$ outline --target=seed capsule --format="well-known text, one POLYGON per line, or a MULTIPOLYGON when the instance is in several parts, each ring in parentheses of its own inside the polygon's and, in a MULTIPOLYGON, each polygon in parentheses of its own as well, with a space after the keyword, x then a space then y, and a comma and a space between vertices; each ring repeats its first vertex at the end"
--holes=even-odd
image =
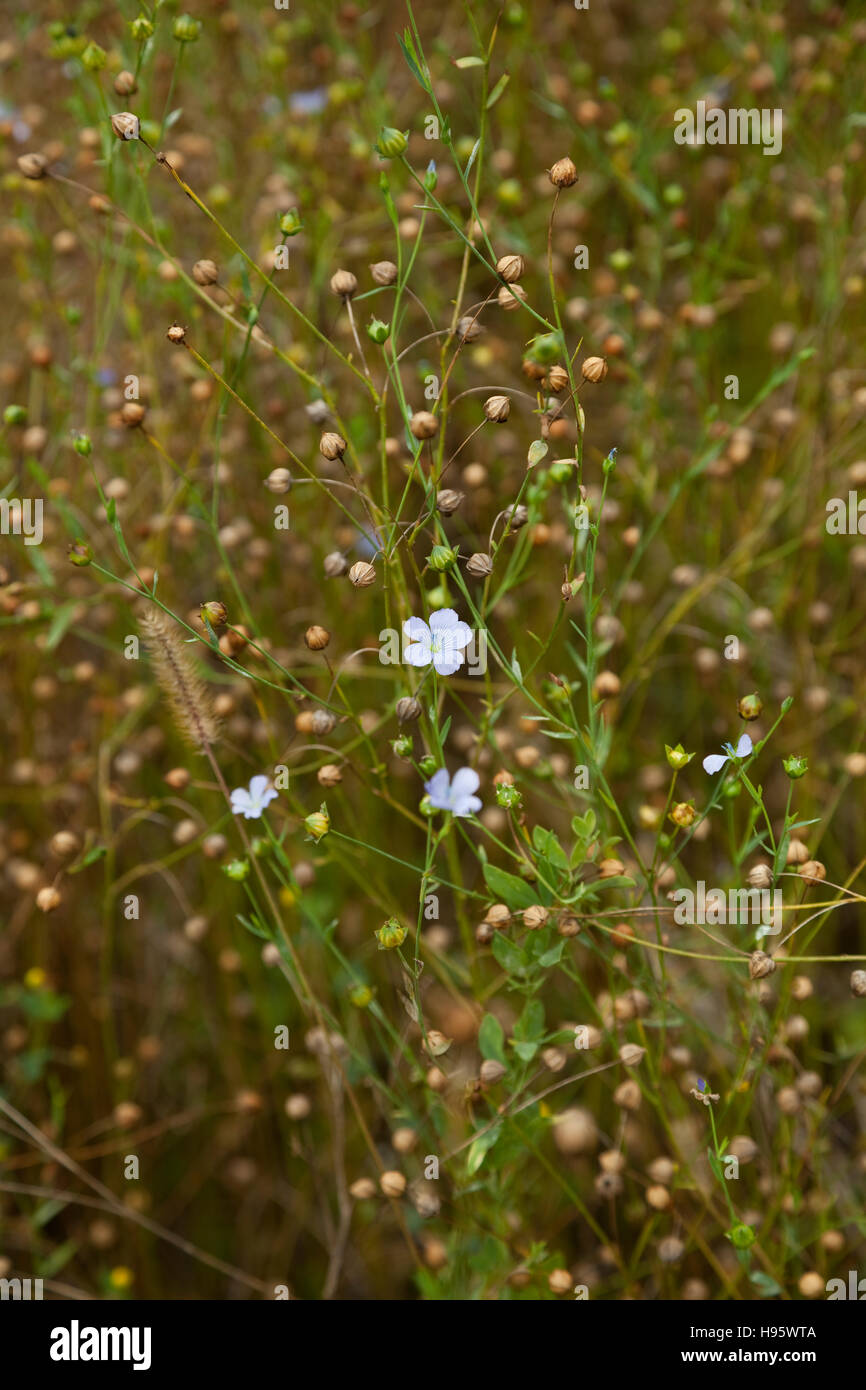
POLYGON ((410 430, 414 437, 421 440, 429 439, 435 436, 440 426, 437 417, 428 411, 418 411, 411 417, 410 430))
POLYGON ((330 286, 332 293, 344 299, 352 298, 358 287, 357 279, 353 273, 340 269, 331 277, 330 286))
POLYGON ((578 175, 575 165, 568 156, 555 162, 549 172, 550 181, 557 188, 566 188, 574 185, 578 180, 578 175))
POLYGON ((376 578, 374 566, 366 562, 358 562, 350 568, 348 575, 350 582, 356 587, 367 587, 373 584, 376 578))
POLYGON ((348 446, 346 441, 339 433, 332 431, 327 431, 320 437, 319 450, 323 457, 330 461, 342 458, 348 446))
POLYGON ((608 368, 607 363, 603 357, 589 357, 584 360, 581 369, 581 373, 584 379, 591 383, 597 383, 604 380, 608 373, 608 368))
POLYGON ((114 134, 119 138, 125 140, 138 139, 140 135, 140 120, 134 113, 126 112, 121 112, 111 115, 111 124, 114 134))

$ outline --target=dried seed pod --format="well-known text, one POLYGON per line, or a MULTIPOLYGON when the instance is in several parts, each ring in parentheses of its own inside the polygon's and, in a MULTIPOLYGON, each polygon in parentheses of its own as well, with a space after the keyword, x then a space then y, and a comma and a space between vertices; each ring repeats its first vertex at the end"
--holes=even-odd
POLYGON ((519 280, 524 271, 524 257, 518 254, 507 254, 499 258, 496 264, 496 269, 501 278, 510 284, 519 280))
POLYGON ((37 180, 45 177, 48 162, 43 155, 33 152, 18 156, 17 163, 19 170, 26 179, 37 180))
POLYGON ((407 1185, 405 1176, 398 1171, 385 1171, 380 1178, 380 1187, 384 1195, 391 1198, 397 1198, 403 1195, 407 1185))
POLYGON ((481 1081, 484 1086, 491 1086, 497 1084, 506 1073, 506 1068, 500 1061, 493 1059, 487 1059, 482 1062, 480 1070, 480 1077, 481 1081))
POLYGON ((338 551, 328 553, 325 559, 323 565, 325 576, 328 578, 340 577, 346 573, 349 567, 348 562, 344 555, 338 551))
POLYGON ((460 318, 456 325, 456 334, 462 342, 467 343, 475 341, 482 335, 483 329, 475 316, 469 315, 465 315, 460 318))
POLYGON ((376 574, 374 566, 366 562, 358 562, 350 568, 348 575, 349 579, 354 587, 362 588, 370 586, 375 582, 376 574))
POLYGON ((313 625, 305 633, 304 641, 307 647, 312 651, 320 651, 325 649, 329 643, 331 634, 321 626, 313 625))
POLYGON ((826 877, 826 867, 820 861, 814 860, 809 860, 802 864, 799 870, 800 877, 807 883, 815 886, 821 883, 826 877))
POLYGON ((265 486, 272 492, 278 494, 284 494, 290 491, 292 484, 292 477, 288 469, 282 468, 273 469, 265 480, 265 486))
POLYGON ((597 383, 604 380, 608 373, 608 368, 607 363, 603 357, 590 357, 585 359, 581 367, 581 373, 584 379, 591 383, 597 383))
POLYGON ((553 1119, 553 1137, 555 1146, 560 1153, 574 1155, 591 1152, 598 1146, 598 1131, 596 1121, 589 1111, 580 1107, 570 1107, 553 1119))
POLYGON ((747 882, 751 887, 761 889, 770 887, 773 881, 773 876, 771 867, 764 862, 760 862, 752 867, 747 874, 747 882))
POLYGON ((115 92, 120 96, 126 97, 135 93, 138 89, 138 84, 135 75, 131 72, 127 70, 122 70, 116 74, 113 85, 115 92))
POLYGON ((322 787, 330 788, 335 786, 342 782, 342 772, 339 766, 332 764, 325 764, 317 771, 317 780, 322 787))
POLYGON ((439 422, 436 416, 428 411, 419 411, 412 415, 410 423, 410 430, 415 439, 426 440, 435 437, 439 427, 439 422))
POLYGON ((444 515, 449 516, 456 512, 464 500, 465 494, 459 491, 452 489, 443 489, 438 492, 436 505, 439 512, 444 515))
POLYGON ((375 1196, 376 1190, 376 1186, 372 1179, 368 1178, 360 1178, 351 1184, 349 1189, 351 1196, 357 1200, 368 1200, 375 1196))
POLYGON ((489 554, 481 552, 476 552, 467 560, 466 567, 467 572, 474 577, 485 577, 492 573, 493 567, 493 562, 489 554))
POLYGON ((335 295, 344 299, 352 298, 358 287, 357 277, 348 271, 339 268, 331 278, 330 283, 330 289, 335 295))
POLYGON ((540 905, 532 905, 523 912, 522 917, 524 925, 530 930, 537 930, 544 926, 548 918, 548 909, 540 905))
POLYGON ((484 404, 484 413, 488 420, 497 423, 502 423, 508 420, 511 406, 509 397, 502 395, 495 395, 488 398, 484 404))
POLYGON ((192 272, 194 280, 201 286, 209 286, 215 284, 219 278, 219 271, 215 261, 208 259, 203 259, 198 261, 194 264, 192 272))
POLYGON ((342 458, 348 446, 346 441, 339 433, 332 431, 327 431, 320 437, 319 450, 323 457, 330 461, 342 458))
POLYGON ((387 260, 371 264, 369 268, 372 278, 377 285, 385 287, 393 285, 397 281, 398 267, 392 262, 387 260))
POLYGON ((629 1080, 620 1084, 616 1089, 613 1097, 615 1104, 626 1110, 635 1111, 641 1106, 641 1093, 639 1084, 633 1080, 629 1080))
POLYGON ((753 981, 765 978, 774 972, 776 968, 775 962, 770 955, 760 950, 756 950, 751 954, 749 965, 750 976, 753 981))
POLYGON ((851 974, 849 983, 851 992, 854 997, 861 998, 866 997, 866 970, 860 969, 856 969, 851 974))
POLYGON ((321 708, 312 711, 311 718, 311 732, 320 737, 325 736, 331 732, 336 725, 336 717, 331 711, 321 708))
POLYGON ((555 162, 549 171, 550 182, 558 189, 572 187, 578 180, 578 175, 575 165, 568 156, 555 162))
MULTIPOLYGON (((501 286, 497 295, 497 303, 499 307, 507 311, 518 309, 522 303, 526 301, 528 297, 526 291, 518 284, 510 284, 501 286)), ((543 367, 539 373, 539 380, 544 374, 543 367)))
POLYGON ((511 504, 503 511, 503 516, 509 529, 513 531, 520 529, 527 523, 529 514, 525 505, 521 504, 511 504))
POLYGON ((114 134, 119 138, 125 140, 138 139, 140 135, 140 120, 134 113, 126 112, 121 112, 111 115, 111 124, 114 134))

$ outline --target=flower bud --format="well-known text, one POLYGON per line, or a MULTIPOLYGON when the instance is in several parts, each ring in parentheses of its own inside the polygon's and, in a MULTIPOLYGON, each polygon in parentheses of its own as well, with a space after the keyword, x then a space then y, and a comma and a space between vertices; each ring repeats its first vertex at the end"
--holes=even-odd
POLYGON ((154 26, 151 20, 144 15, 140 15, 130 23, 130 30, 134 39, 139 42, 143 42, 152 36, 154 31, 154 26))
POLYGON ((69 545, 67 553, 68 557, 72 564, 78 567, 84 567, 90 565, 93 559, 93 552, 90 546, 80 540, 78 540, 69 545))
POLYGON ((292 237, 298 234, 302 229, 303 225, 301 221, 299 212, 295 207, 281 215, 279 222, 279 229, 284 236, 292 237))
POLYGON ((757 693, 753 693, 740 699, 738 703, 738 712, 742 718, 749 721, 757 719, 760 715, 763 709, 763 703, 757 693))
POLYGON ((183 43, 195 42, 199 37, 202 26, 200 22, 187 13, 177 17, 173 23, 172 34, 176 41, 183 43))
POLYGON ((674 747, 665 744, 665 749, 667 760, 670 766, 675 769, 683 769, 694 756, 694 754, 686 754, 680 742, 674 747))
POLYGON ((675 804, 670 814, 670 818, 678 827, 685 828, 693 824, 696 817, 696 811, 693 803, 689 802, 675 804))
POLYGON ((349 994, 350 1001, 356 1008, 367 1008, 373 1000, 373 991, 369 986, 361 984, 353 987, 349 994))
POLYGON ((458 549, 436 544, 428 557, 430 567, 438 572, 445 572, 453 567, 458 557, 458 549))
POLYGON ((808 761, 805 757, 792 755, 783 760, 783 767, 788 777, 792 780, 796 780, 804 776, 808 770, 808 761))
POLYGON ((396 919, 390 918, 375 934, 380 950, 394 949, 402 945, 407 935, 407 928, 399 923, 396 919))
POLYGON ((234 859, 222 866, 223 873, 232 880, 240 882, 245 880, 249 876, 250 870, 250 865, 248 859, 234 859))
POLYGON ((203 623, 207 620, 212 627, 224 626, 228 620, 228 612, 225 604, 220 601, 209 601, 202 604, 200 610, 200 616, 203 623))
POLYGON ((380 345, 384 343, 388 337, 390 332, 390 325, 377 318, 373 318, 367 326, 367 333, 373 342, 380 345))
POLYGON ((92 443, 88 435, 81 433, 75 439, 73 445, 74 450, 82 457, 89 457, 92 452, 92 443))
POLYGON ((319 842, 328 832, 330 827, 330 820, 324 805, 318 810, 305 818, 304 825, 313 841, 319 842))
POLYGON ((106 52, 99 45, 92 41, 90 41, 81 54, 81 61, 83 66, 89 71, 95 72, 101 70, 105 65, 107 58, 106 52))
POLYGON ((378 151, 384 158, 393 159, 404 153, 408 146, 408 134, 391 127, 384 127, 380 133, 378 142, 376 147, 378 151))

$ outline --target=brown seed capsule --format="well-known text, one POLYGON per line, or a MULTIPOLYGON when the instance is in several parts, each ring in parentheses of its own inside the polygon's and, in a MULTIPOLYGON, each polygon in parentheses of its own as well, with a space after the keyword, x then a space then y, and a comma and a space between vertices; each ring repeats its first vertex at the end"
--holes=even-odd
POLYGON ((284 494, 290 491, 292 484, 292 477, 288 469, 282 468, 273 469, 265 480, 265 486, 272 492, 278 494, 284 494))
POLYGON ((860 998, 866 997, 866 970, 860 969, 856 969, 851 974, 849 982, 850 989, 853 996, 860 998))
POLYGON ((497 928, 502 928, 508 925, 511 919, 511 913, 508 907, 504 904, 494 904, 485 912, 485 920, 493 925, 497 928))
POLYGON ((826 867, 820 861, 814 860, 810 860, 803 863, 799 870, 800 877, 806 882, 812 885, 819 885, 826 877, 826 867))
POLYGON ((169 341, 176 345, 182 344, 185 340, 185 329, 181 324, 173 323, 168 330, 166 336, 169 341))
POLYGON ((307 647, 312 651, 320 651, 325 649, 329 643, 331 634, 321 626, 315 625, 307 629, 304 639, 307 647))
POLYGON ((46 158, 39 153, 31 152, 18 157, 17 162, 18 167, 23 176, 32 180, 37 180, 45 177, 47 162, 46 158))
POLYGON ((140 120, 135 114, 128 112, 121 112, 111 115, 111 124, 114 134, 119 138, 125 140, 138 139, 140 134, 140 120))
POLYGON ((346 573, 349 567, 348 562, 344 555, 338 551, 328 553, 325 559, 323 565, 325 576, 328 578, 340 577, 346 573))
POLYGON ((684 1241, 675 1236, 668 1236, 660 1241, 657 1248, 659 1257, 662 1263, 673 1264, 680 1260, 685 1251, 684 1241))
POLYGON ((366 562, 358 562, 349 569, 348 577, 353 586, 361 588, 370 586, 375 582, 376 574, 374 566, 366 562))
POLYGON ((808 1271, 801 1276, 798 1282, 798 1288, 803 1297, 809 1299, 816 1299, 825 1295, 827 1287, 824 1277, 816 1271, 808 1271))
POLYGON ((772 868, 767 864, 762 862, 753 866, 749 871, 747 875, 747 883, 752 887, 761 889, 770 887, 773 880, 772 868))
POLYGON ((336 725, 336 717, 332 712, 322 708, 318 708, 312 712, 310 724, 312 733, 320 737, 329 734, 333 730, 336 725))
POLYGON ((420 701, 414 697, 401 697, 396 704, 395 711, 399 722, 402 723, 414 722, 421 716, 422 708, 420 701))
POLYGON ((50 886, 46 886, 39 890, 36 896, 36 905, 42 912, 47 913, 52 911, 59 907, 62 901, 61 896, 57 889, 50 886))
POLYGON ((491 573, 493 569, 493 562, 489 554, 481 552, 476 552, 467 560, 466 567, 467 572, 474 577, 485 577, 491 573))
POLYGON ((334 764, 326 764, 319 769, 317 773, 317 779, 320 785, 326 788, 330 788, 337 785, 342 782, 342 773, 340 768, 334 764))
POLYGON ((667 1188, 661 1185, 651 1185, 646 1192, 646 1199, 648 1204, 655 1210, 660 1211, 665 1210, 671 1205, 671 1197, 667 1188))
POLYGON ((579 919, 573 916, 566 916, 560 920, 557 930, 559 935, 565 938, 572 938, 578 935, 580 930, 580 923, 579 919))
POLYGON ((595 1119, 589 1111, 580 1107, 570 1107, 553 1118, 553 1139, 558 1152, 568 1155, 576 1155, 594 1151, 598 1143, 598 1129, 595 1119))
POLYGON ((804 842, 796 838, 792 838, 789 843, 786 858, 786 863, 799 865, 808 862, 810 857, 808 849, 804 842))
POLYGON ((549 177, 552 184, 559 189, 573 186, 578 180, 578 175, 575 165, 568 156, 555 162, 549 171, 549 177))
POLYGON ((465 343, 476 341, 481 335, 483 331, 482 327, 478 322, 475 316, 467 315, 461 317, 458 321, 456 327, 456 334, 461 341, 465 343))
POLYGON ((134 401, 126 401, 121 409, 120 415, 123 424, 130 428, 133 428, 141 424, 145 415, 145 408, 140 402, 134 401))
POLYGON ((749 964, 750 976, 753 980, 765 978, 775 971, 776 965, 771 956, 760 950, 756 950, 751 954, 749 964))
POLYGON ((550 391, 555 394, 559 394, 567 388, 569 384, 569 378, 567 370, 561 366, 552 366, 547 375, 547 385, 550 391))
POLYGON ((488 398, 484 404, 484 413, 488 420, 497 423, 502 423, 508 420, 511 406, 509 397, 502 395, 495 395, 488 398))
POLYGON ((332 431, 327 431, 320 437, 319 450, 326 460, 333 461, 342 457, 348 447, 346 441, 339 433, 332 431))
POLYGON ((537 930, 544 926, 548 918, 548 909, 540 905, 535 904, 526 909, 522 915, 523 922, 526 927, 531 930, 537 930))
POLYGON ((600 699, 616 697, 621 692, 621 683, 619 678, 614 672, 606 670, 598 673, 593 687, 596 698, 600 699))
POLYGON ((619 1050, 619 1056, 620 1060, 624 1065, 629 1067, 639 1065, 645 1055, 645 1049, 635 1044, 625 1044, 619 1050))
POLYGON ((77 852, 80 847, 80 839, 70 831, 59 831, 51 838, 50 847, 53 854, 60 856, 67 856, 77 852))
POLYGON ((522 528, 527 523, 529 514, 525 505, 521 504, 510 504, 503 513, 508 529, 512 531, 522 528))
POLYGON ((330 286, 332 293, 344 299, 351 298, 355 293, 358 286, 357 278, 350 272, 340 269, 331 277, 330 286))
POLYGON ((603 357, 589 357, 584 360, 581 367, 581 373, 584 379, 591 383, 597 383, 604 380, 608 373, 608 368, 607 363, 603 357))
POLYGON ((138 89, 137 81, 134 74, 127 70, 122 70, 116 76, 113 84, 115 92, 119 95, 124 97, 134 94, 138 89))
POLYGON ((508 254, 503 256, 497 261, 496 270, 502 279, 509 283, 513 283, 519 280, 524 270, 524 258, 518 254, 508 254))
POLYGON ((480 1078, 483 1086, 491 1086, 497 1084, 506 1073, 506 1067, 500 1062, 494 1059, 487 1059, 481 1063, 480 1074, 480 1078))
POLYGON ((548 1285, 551 1292, 557 1295, 566 1294, 572 1292, 573 1282, 570 1272, 566 1269, 556 1268, 548 1275, 548 1285))
POLYGON ((465 494, 453 489, 442 489, 437 494, 437 508, 440 513, 444 515, 449 516, 456 512, 462 504, 464 500, 465 494))
POLYGON ((599 1164, 603 1172, 610 1173, 621 1173, 625 1170, 626 1164, 626 1160, 624 1155, 620 1150, 614 1149, 610 1149, 602 1152, 599 1156, 599 1164))
POLYGON ((376 1186, 372 1179, 368 1178, 360 1178, 350 1185, 349 1189, 351 1196, 357 1200, 368 1200, 375 1196, 376 1190, 376 1186))
POLYGON ((641 1105, 641 1093, 639 1084, 635 1081, 629 1080, 620 1084, 616 1089, 613 1097, 615 1104, 626 1110, 636 1111, 641 1105))
MULTIPOLYGON (((497 303, 499 307, 507 311, 517 310, 528 297, 526 291, 518 284, 511 284, 507 286, 503 285, 499 290, 497 296, 497 303)), ((542 367, 539 372, 539 379, 545 374, 542 367)))
POLYGON ((377 285, 385 287, 393 285, 397 281, 398 267, 392 262, 386 260, 371 264, 369 268, 373 280, 377 285))
POLYGON ((422 440, 430 439, 436 435, 439 425, 437 417, 428 411, 418 411, 411 417, 410 426, 411 432, 415 438, 422 440))
POLYGON ((727 1146, 728 1153, 737 1158, 739 1163, 746 1164, 751 1162, 757 1157, 759 1150, 757 1143, 748 1135, 738 1135, 733 1138, 727 1146))
POLYGON ((380 1187, 384 1195, 393 1198, 401 1197, 404 1192, 406 1187, 406 1179, 404 1175, 398 1171, 387 1171, 380 1176, 380 1187))
POLYGON ((599 1196, 606 1198, 614 1198, 622 1194, 624 1186, 622 1177, 616 1173, 602 1171, 595 1177, 594 1184, 595 1189, 599 1196))
POLYGON ((189 785, 191 778, 189 771, 186 768, 178 767, 170 770, 164 777, 165 782, 171 787, 176 790, 183 790, 189 785))
POLYGON ((214 284, 218 281, 219 275, 219 271, 215 261, 208 259, 203 259, 198 261, 194 264, 192 272, 194 280, 201 286, 209 286, 214 284))

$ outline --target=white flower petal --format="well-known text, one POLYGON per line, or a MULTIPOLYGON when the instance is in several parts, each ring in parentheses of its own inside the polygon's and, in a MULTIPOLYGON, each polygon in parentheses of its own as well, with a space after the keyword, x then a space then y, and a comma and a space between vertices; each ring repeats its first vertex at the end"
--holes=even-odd
POLYGON ((703 759, 703 766, 706 772, 711 775, 719 771, 725 764, 728 760, 728 755, 715 754, 709 755, 703 759))
POLYGON ((464 659, 462 653, 457 652, 452 655, 444 652, 434 654, 432 658, 434 667, 438 674, 444 676, 454 674, 462 664, 464 659))
POLYGON ((412 642, 429 643, 430 639, 430 629, 425 621, 417 617, 411 617, 403 622, 403 632, 406 640, 412 642))
POLYGON ((472 794, 478 790, 480 780, 478 773, 470 767, 464 767, 455 772, 451 784, 453 798, 458 799, 472 798, 472 794))
POLYGON ((449 796, 449 775, 446 768, 441 768, 436 771, 429 781, 424 784, 424 788, 432 803, 440 809, 447 809, 449 796))
POLYGON ((472 641, 473 635, 472 629, 465 622, 460 621, 448 632, 448 639, 452 642, 454 646, 462 649, 469 645, 472 641))
POLYGON ((466 796, 459 799, 453 808, 453 812, 456 816, 465 817, 476 813, 481 810, 482 804, 481 799, 475 796, 466 796))
POLYGON ((425 642, 416 642, 405 648, 403 654, 405 662, 417 667, 429 665, 432 658, 429 639, 425 642))
POLYGON ((430 619, 430 629, 434 632, 439 632, 453 628, 457 625, 459 620, 456 611, 450 608, 445 608, 432 612, 430 619))
POLYGON ((266 775, 259 774, 252 778, 249 785, 250 798, 256 801, 261 801, 268 786, 268 779, 266 775))

